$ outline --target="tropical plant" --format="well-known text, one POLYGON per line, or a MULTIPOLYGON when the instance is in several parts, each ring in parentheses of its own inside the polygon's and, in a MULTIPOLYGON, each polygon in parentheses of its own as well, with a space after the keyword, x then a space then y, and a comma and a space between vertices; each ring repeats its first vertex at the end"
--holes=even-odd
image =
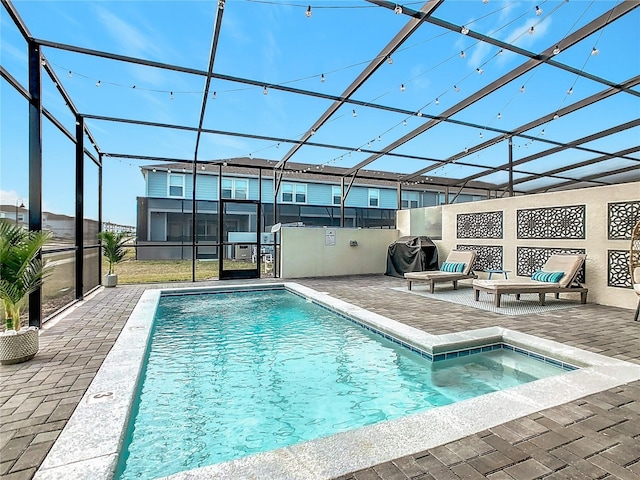
POLYGON ((0 297, 4 308, 7 330, 20 330, 20 312, 27 301, 30 293, 34 292, 41 286, 42 282, 48 271, 39 255, 42 247, 51 236, 51 232, 31 231, 7 221, 0 221, 0 297))
POLYGON ((102 241, 103 254, 109 264, 108 276, 114 273, 114 265, 122 261, 126 254, 126 243, 129 238, 127 233, 123 232, 118 233, 109 231, 104 231, 97 234, 102 241))

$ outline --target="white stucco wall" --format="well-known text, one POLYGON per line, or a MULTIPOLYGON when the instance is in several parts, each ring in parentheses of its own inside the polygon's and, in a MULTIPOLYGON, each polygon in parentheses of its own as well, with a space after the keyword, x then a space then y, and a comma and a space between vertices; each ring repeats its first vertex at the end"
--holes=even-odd
MULTIPOLYGON (((503 245, 503 267, 512 271, 514 276, 516 269, 516 247, 546 247, 583 248, 587 251, 586 272, 586 285, 589 289, 588 301, 595 303, 626 308, 635 308, 638 298, 631 289, 608 286, 608 250, 629 250, 630 240, 608 240, 608 204, 617 202, 640 201, 640 182, 618 185, 523 196, 441 206, 429 208, 441 208, 442 216, 442 240, 436 240, 440 259, 444 259, 452 248, 459 244, 494 245, 503 245), (521 239, 516 239, 516 210, 523 209, 567 206, 586 205, 586 240, 521 239), (457 214, 487 212, 503 211, 503 239, 457 239, 457 214)), ((403 210, 398 212, 398 225, 400 229, 400 235, 426 235, 427 224, 424 219, 434 217, 420 212, 428 209, 403 210)))
POLYGON ((398 238, 398 230, 384 229, 325 228, 294 228, 282 227, 281 232, 281 278, 297 278, 317 276, 333 276, 357 274, 380 274, 386 271, 387 246, 398 238), (358 246, 350 246, 350 241, 356 241, 358 246), (333 242, 331 237, 335 238, 335 245, 326 245, 333 242), (326 234, 334 231, 336 236, 326 234))

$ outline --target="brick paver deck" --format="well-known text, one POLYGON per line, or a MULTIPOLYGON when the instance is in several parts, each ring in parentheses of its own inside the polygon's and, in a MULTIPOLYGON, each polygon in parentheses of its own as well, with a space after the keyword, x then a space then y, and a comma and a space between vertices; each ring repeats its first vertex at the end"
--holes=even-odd
MULTIPOLYGON (((512 421, 448 444, 343 476, 340 480, 461 479, 489 478, 494 480, 513 479, 640 479, 640 381, 626 385, 512 421)), ((0 366, 0 477, 7 480, 30 479, 54 443, 112 346, 146 286, 122 286, 101 291, 47 327, 40 336, 40 352, 33 360, 20 365, 0 366)), ((498 325, 550 339, 602 354, 640 364, 640 322, 633 322, 633 311, 590 304, 538 315, 512 317, 429 299, 390 289, 404 285, 404 280, 382 276, 355 276, 351 277, 303 279, 298 282, 388 317, 434 334, 440 334, 498 325)))

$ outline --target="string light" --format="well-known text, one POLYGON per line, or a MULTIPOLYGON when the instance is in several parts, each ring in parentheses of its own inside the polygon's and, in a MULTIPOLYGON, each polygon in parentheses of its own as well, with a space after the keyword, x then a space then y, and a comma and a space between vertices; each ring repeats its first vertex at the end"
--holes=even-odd
POLYGON ((172 100, 174 99, 174 95, 172 90, 170 93, 170 99, 172 100))
POLYGON ((378 136, 377 140, 380 141, 381 141, 381 136, 378 136))
POLYGON ((462 26, 460 32, 461 34, 466 35, 469 33, 469 29, 465 26, 462 26))
POLYGON ((497 119, 501 119, 502 117, 501 113, 499 113, 498 112, 497 119))
POLYGON ((463 49, 460 53, 460 57, 463 58, 467 57, 466 56, 466 54, 463 49))
POLYGON ((483 134, 481 131, 479 134, 479 138, 483 138, 483 134))
POLYGON ((215 90, 212 95, 212 99, 214 100, 217 99, 217 93, 215 90))
POLYGON ((480 68, 476 68, 476 70, 479 74, 483 74, 484 70, 480 68))
POLYGON ((460 88, 456 85, 454 85, 454 88, 455 92, 459 92, 460 90, 460 88))
POLYGON ((571 88, 567 91, 567 95, 571 95, 573 92, 573 87, 569 87, 571 88))
POLYGON ((357 117, 357 113, 355 109, 352 110, 352 115, 353 117, 357 117))
POLYGON ((498 55, 502 55, 504 52, 503 48, 502 50, 501 48, 498 52, 498 55))
POLYGON ((440 104, 439 98, 436 98, 435 100, 435 104, 438 105, 440 104))
POLYGON ((416 114, 418 117, 422 117, 423 115, 421 111, 422 110, 418 110, 416 114))
POLYGON ((314 135, 315 135, 316 132, 315 129, 312 129, 310 133, 312 137, 314 135))
POLYGON ((537 16, 540 16, 543 12, 543 10, 538 6, 535 7, 535 12, 537 16))
POLYGON ((558 113, 556 113, 555 115, 554 113, 553 120, 557 120, 559 117, 558 113))
POLYGON ((388 64, 392 64, 393 62, 393 60, 391 56, 388 56, 387 58, 387 62, 388 64))
POLYGON ((402 124, 404 125, 402 126, 406 126, 407 124, 407 120, 403 120, 402 124))
POLYGON ((403 93, 405 90, 405 85, 403 84, 402 83, 400 89, 403 93))
POLYGON ((594 46, 592 49, 591 54, 593 56, 595 56, 599 54, 599 50, 594 46))
POLYGON ((402 8, 400 5, 396 5, 394 9, 395 14, 398 15, 402 14, 403 13, 403 9, 402 8))
POLYGON ((321 81, 323 84, 326 80, 325 75, 323 74, 321 74, 321 81))
POLYGON ((523 84, 520 88, 520 93, 524 93, 525 91, 525 87, 523 84))
POLYGON ((561 51, 559 46, 557 44, 555 48, 554 48, 552 53, 555 55, 558 55, 560 52, 561 51))
POLYGON ((41 64, 42 66, 46 66, 46 61, 43 57, 41 60, 41 64))
POLYGON ((534 26, 531 26, 528 33, 531 35, 533 35, 535 31, 534 26))
POLYGON ((312 10, 310 5, 309 5, 305 13, 306 17, 309 18, 312 16, 312 10))
POLYGON ((541 133, 539 134, 542 136, 546 135, 545 134, 545 129, 542 129, 541 133))
POLYGON ((489 1, 490 0, 482 0, 482 3, 487 4, 489 1))
POLYGON ((72 78, 72 72, 70 69, 68 72, 68 78, 72 78))
POLYGON ((266 95, 268 94, 268 90, 266 86, 264 86, 263 90, 263 94, 266 95))
POLYGON ((101 86, 101 82, 99 79, 96 84, 96 87, 100 87, 101 86))

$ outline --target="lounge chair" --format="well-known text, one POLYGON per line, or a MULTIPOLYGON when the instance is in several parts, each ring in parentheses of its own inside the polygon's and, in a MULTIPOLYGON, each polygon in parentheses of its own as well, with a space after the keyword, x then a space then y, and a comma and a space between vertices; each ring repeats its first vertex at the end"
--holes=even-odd
POLYGON ((453 282, 453 288, 457 290, 457 284, 459 280, 477 278, 472 269, 477 253, 473 250, 457 250, 453 249, 450 253, 438 271, 407 272, 403 275, 407 281, 407 288, 411 291, 413 282, 427 282, 430 286, 430 292, 434 294, 434 288, 436 283, 449 282, 453 282))
POLYGON ((586 258, 585 254, 554 254, 549 257, 541 270, 537 272, 530 278, 514 278, 507 280, 473 280, 474 298, 478 302, 480 291, 486 292, 494 295, 494 303, 496 307, 500 307, 502 294, 515 294, 518 301, 521 294, 530 293, 538 293, 541 306, 545 304, 545 297, 547 293, 555 293, 555 298, 559 298, 560 293, 580 293, 582 305, 586 303, 588 290, 584 285, 577 283, 576 279, 586 258))

